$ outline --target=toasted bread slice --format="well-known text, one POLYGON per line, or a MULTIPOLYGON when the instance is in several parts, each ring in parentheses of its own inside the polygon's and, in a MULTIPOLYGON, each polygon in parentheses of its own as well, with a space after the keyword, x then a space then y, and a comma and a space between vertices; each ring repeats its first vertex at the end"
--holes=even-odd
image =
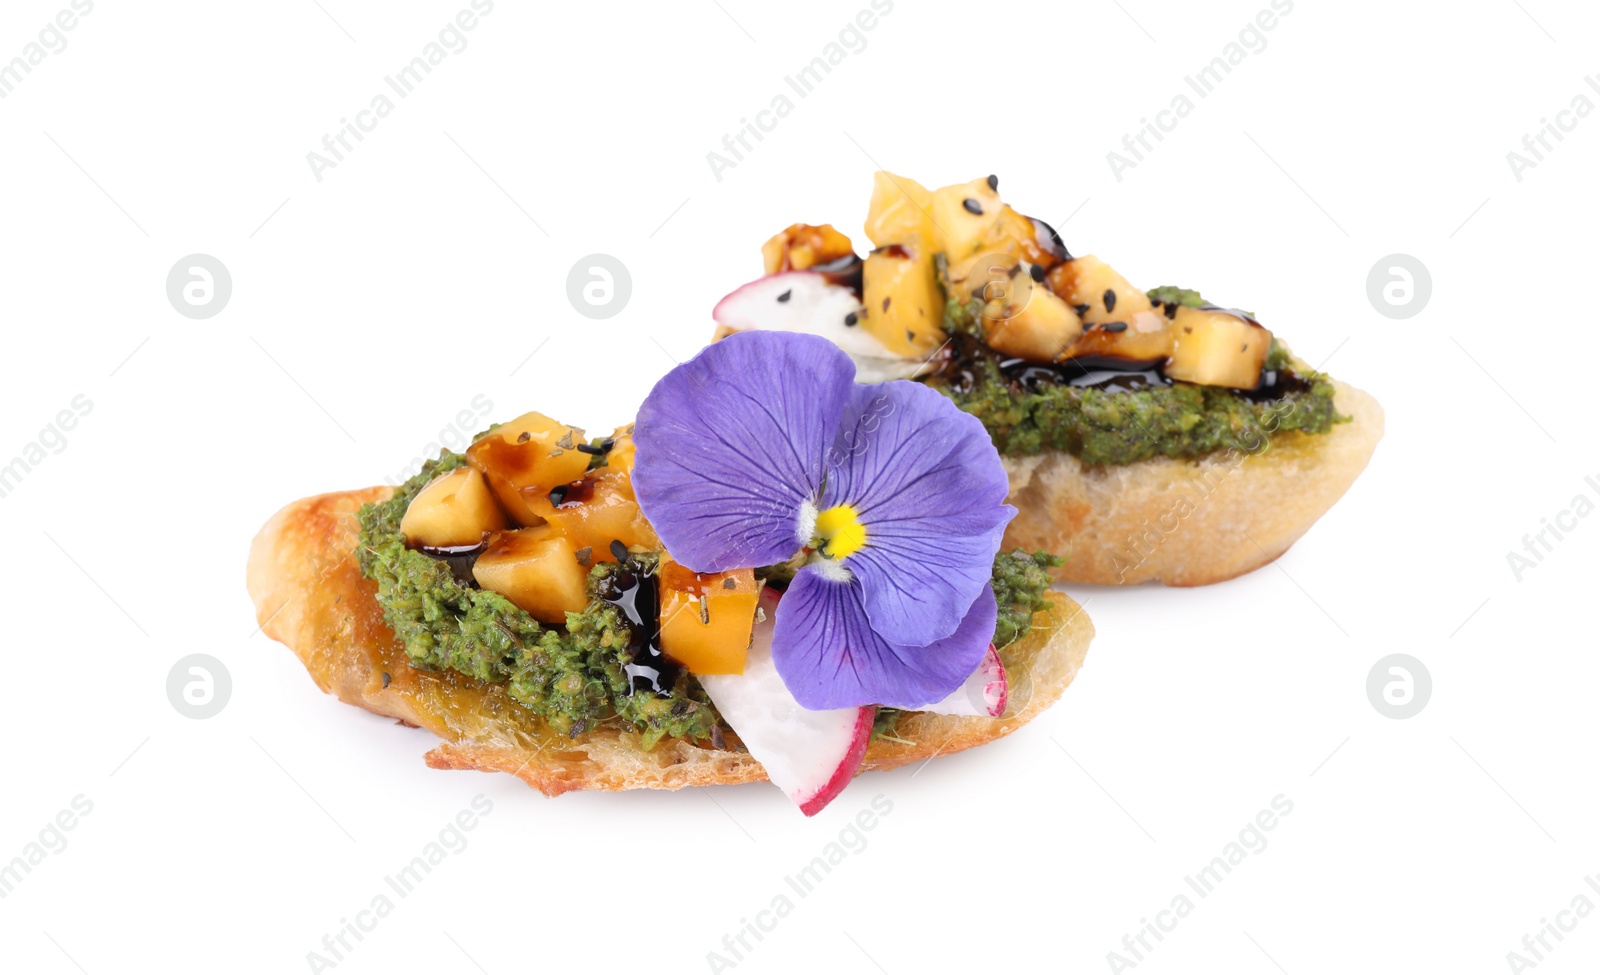
POLYGON ((1335 409, 1351 419, 1322 434, 1288 433, 1269 438, 1262 449, 1223 451, 1195 460, 1156 458, 1125 465, 1092 467, 1065 453, 1050 452, 1027 458, 1003 458, 1011 479, 1010 502, 1020 510, 1005 535, 1005 546, 1048 550, 1068 557, 1056 574, 1062 581, 1115 585, 1157 580, 1172 586, 1197 586, 1228 580, 1277 559, 1337 502, 1366 466, 1384 432, 1384 413, 1375 398, 1336 381, 1335 409))
MULTIPOLYGON (((762 766, 738 747, 719 749, 681 739, 664 739, 648 752, 640 747, 638 734, 625 727, 604 725, 573 740, 552 731, 500 689, 449 671, 421 671, 410 666, 402 645, 384 622, 374 583, 361 576, 354 554, 359 532, 355 514, 362 504, 390 497, 390 488, 372 488, 308 498, 288 505, 267 522, 252 543, 246 581, 263 632, 294 650, 320 688, 350 704, 424 728, 444 739, 425 759, 434 768, 508 772, 551 797, 576 789, 678 788, 766 780, 762 766)), ((861 771, 887 769, 984 744, 1013 732, 1052 705, 1078 673, 1093 634, 1093 625, 1070 598, 1051 593, 1052 607, 1035 615, 1033 632, 1000 652, 1009 675, 1011 704, 1004 719, 906 714, 896 730, 901 741, 877 740, 868 751, 861 771)))

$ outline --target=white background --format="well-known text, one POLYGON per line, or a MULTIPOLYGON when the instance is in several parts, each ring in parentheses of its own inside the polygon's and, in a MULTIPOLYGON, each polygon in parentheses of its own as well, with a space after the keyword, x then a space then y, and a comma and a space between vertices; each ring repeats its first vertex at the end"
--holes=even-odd
MULTIPOLYGON (((1593 765, 1597 517, 1587 518, 1518 582, 1506 558, 1600 476, 1594 421, 1594 178, 1600 118, 1588 117, 1518 182, 1505 156, 1586 88, 1599 13, 1577 2, 1488 0, 1463 4, 1297 1, 1257 50, 1119 182, 1105 159, 1268 5, 1260 2, 896 3, 848 58, 734 168, 715 180, 705 157, 848 24, 867 1, 495 5, 473 33, 338 166, 315 179, 305 157, 435 36, 468 0, 100 3, 0 104, 0 282, 5 340, 0 463, 19 453, 80 393, 94 408, 0 505, 7 640, 0 861, 14 856, 80 794, 94 809, 0 905, 7 972, 294 972, 479 793, 494 811, 336 967, 337 972, 711 971, 707 954, 785 891, 796 905, 735 970, 919 973, 1021 964, 1070 973, 1110 971, 1107 954, 1181 892, 1197 902, 1138 972, 1505 972, 1524 935, 1569 906, 1600 866, 1593 765), (938 185, 996 172, 1006 198, 1145 286, 1175 282, 1257 312, 1300 353, 1383 401, 1390 433, 1352 493, 1276 566, 1205 590, 1073 588, 1100 630, 1081 676, 1055 710, 1005 743, 861 781, 812 821, 768 787, 545 799, 510 778, 425 769, 431 738, 323 697, 288 651, 259 635, 242 582, 255 528, 294 497, 389 480, 481 393, 500 420, 535 408, 599 430, 628 420, 654 379, 705 342, 713 301, 760 270, 758 244, 791 221, 833 222, 857 237, 877 165, 938 185), (576 260, 595 251, 618 256, 632 272, 632 302, 605 322, 576 315, 563 283, 576 260), (200 651, 226 662, 234 696, 217 718, 191 721, 168 704, 164 683, 175 660, 200 651), (1409 721, 1381 717, 1364 690, 1373 663, 1394 651, 1420 657, 1434 678, 1431 704, 1409 721), (232 301, 211 320, 180 318, 163 291, 172 264, 199 251, 232 270, 232 301), (1379 316, 1365 293, 1374 262, 1400 251, 1432 270, 1432 302, 1405 322, 1379 316), (1203 901, 1183 884, 1280 793, 1294 805, 1268 841, 1203 901), (893 812, 803 901, 783 884, 881 793, 893 812)), ((18 55, 67 1, 11 0, 0 13, 0 61, 18 55)), ((1541 975, 1600 965, 1600 918, 1588 916, 1537 966, 1541 975)))

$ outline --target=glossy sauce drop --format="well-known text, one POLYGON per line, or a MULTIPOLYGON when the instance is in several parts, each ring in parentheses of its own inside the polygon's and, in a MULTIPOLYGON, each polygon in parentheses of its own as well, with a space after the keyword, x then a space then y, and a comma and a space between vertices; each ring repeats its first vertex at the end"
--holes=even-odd
POLYGON ((820 274, 828 283, 849 288, 859 297, 862 295, 864 264, 863 259, 854 253, 850 253, 832 261, 815 265, 806 270, 820 274))
POLYGON ((478 588, 473 573, 474 566, 478 558, 488 549, 488 539, 476 544, 438 547, 428 546, 415 546, 416 550, 434 559, 445 563, 450 569, 457 581, 472 588, 478 588))
MULTIPOLYGON (((1136 392, 1175 384, 1161 370, 1162 360, 1129 360, 1100 357, 1082 357, 1051 363, 1044 363, 1002 356, 977 339, 964 333, 952 336, 949 354, 938 364, 936 377, 956 394, 967 394, 976 390, 985 379, 988 362, 1018 391, 1035 393, 1063 385, 1112 393, 1136 392)), ((1309 392, 1314 385, 1291 370, 1264 371, 1256 389, 1232 391, 1254 402, 1270 402, 1291 394, 1309 392)), ((1229 312, 1249 320, 1242 312, 1229 312)))
POLYGON ((1056 363, 1035 363, 1020 359, 1008 359, 997 362, 1001 374, 1029 392, 1038 392, 1048 387, 1064 385, 1113 393, 1139 391, 1173 384, 1160 371, 1160 361, 1138 361, 1103 358, 1079 358, 1056 363))
POLYGON ((630 640, 628 650, 631 661, 623 667, 630 680, 630 693, 651 692, 665 696, 673 689, 682 673, 682 667, 665 656, 660 649, 659 588, 654 576, 641 571, 637 563, 629 561, 602 582, 595 592, 598 597, 616 607, 629 622, 630 640))
POLYGON ((1025 217, 1033 225, 1034 235, 1033 240, 1024 242, 1023 256, 1032 263, 1047 270, 1061 263, 1072 260, 1072 256, 1068 250, 1059 234, 1050 224, 1036 217, 1025 217))
POLYGON ((597 480, 596 475, 585 475, 584 477, 565 485, 559 486, 551 491, 549 499, 555 509, 576 509, 591 501, 594 497, 597 480))

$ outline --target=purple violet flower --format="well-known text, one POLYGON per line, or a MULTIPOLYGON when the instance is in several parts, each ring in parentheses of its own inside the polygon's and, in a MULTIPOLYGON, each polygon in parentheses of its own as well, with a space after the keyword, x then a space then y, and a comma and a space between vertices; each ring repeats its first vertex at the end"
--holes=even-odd
POLYGON ((634 437, 637 448, 634 483, 639 503, 674 560, 699 573, 774 565, 806 552, 807 558, 779 604, 773 639, 773 660, 791 694, 806 708, 819 710, 876 704, 912 709, 947 697, 979 664, 992 638, 998 609, 990 584, 994 556, 1015 509, 1005 504, 1009 481, 982 423, 921 383, 903 381, 857 386, 851 359, 826 339, 804 334, 752 331, 726 337, 668 374, 654 388, 639 411, 634 437))

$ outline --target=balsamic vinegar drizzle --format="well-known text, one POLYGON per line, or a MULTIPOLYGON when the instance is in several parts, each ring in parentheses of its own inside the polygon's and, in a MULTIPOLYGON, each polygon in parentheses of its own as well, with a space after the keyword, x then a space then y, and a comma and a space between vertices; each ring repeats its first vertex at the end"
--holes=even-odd
POLYGON ((1159 372, 1160 360, 1140 362, 1105 358, 1077 358, 1058 363, 1042 364, 1020 359, 1000 359, 997 364, 1002 376, 1029 392, 1037 392, 1049 387, 1063 385, 1112 393, 1131 392, 1152 388, 1172 385, 1172 381, 1159 372))
POLYGON ((1036 242, 1041 251, 1055 259, 1056 264, 1073 259, 1059 234, 1050 224, 1036 217, 1028 217, 1035 229, 1036 242))
MULTIPOLYGON (((660 648, 659 601, 659 586, 655 576, 647 572, 634 560, 618 555, 619 571, 605 578, 597 589, 597 597, 615 606, 629 622, 629 662, 623 667, 630 680, 630 693, 651 692, 662 695, 669 694, 683 672, 682 666, 665 656, 660 648)), ((614 543, 613 554, 622 547, 614 543)))
POLYGON ((475 563, 488 547, 487 538, 477 544, 439 547, 427 546, 415 546, 416 550, 434 559, 445 563, 458 581, 473 588, 478 588, 473 573, 475 563))
MULTIPOLYGON (((849 288, 860 296, 863 289, 864 261, 853 252, 829 262, 813 266, 807 270, 820 274, 827 283, 849 288)), ((789 293, 779 297, 778 301, 786 301, 789 293)))
MULTIPOLYGON (((1048 363, 1003 356, 971 335, 959 332, 951 337, 949 353, 938 365, 935 375, 956 393, 970 393, 983 384, 987 363, 992 363, 1001 377, 1020 392, 1038 392, 1062 385, 1116 394, 1170 386, 1175 383, 1161 372, 1162 360, 1128 360, 1109 358, 1083 357, 1048 363)), ((1265 370, 1256 390, 1233 390, 1236 394, 1257 402, 1273 401, 1290 394, 1308 392, 1313 384, 1289 370, 1265 370)))
MULTIPOLYGON (((611 549, 619 564, 619 571, 602 579, 596 590, 596 597, 615 606, 628 623, 629 639, 627 651, 631 661, 623 666, 630 680, 630 694, 649 692, 668 697, 683 673, 683 667, 665 655, 660 648, 660 614, 659 585, 655 575, 644 568, 620 542, 613 542, 611 549)), ((473 576, 473 565, 488 547, 488 538, 478 544, 446 547, 415 546, 416 551, 446 564, 459 582, 472 588, 479 588, 473 576)))

